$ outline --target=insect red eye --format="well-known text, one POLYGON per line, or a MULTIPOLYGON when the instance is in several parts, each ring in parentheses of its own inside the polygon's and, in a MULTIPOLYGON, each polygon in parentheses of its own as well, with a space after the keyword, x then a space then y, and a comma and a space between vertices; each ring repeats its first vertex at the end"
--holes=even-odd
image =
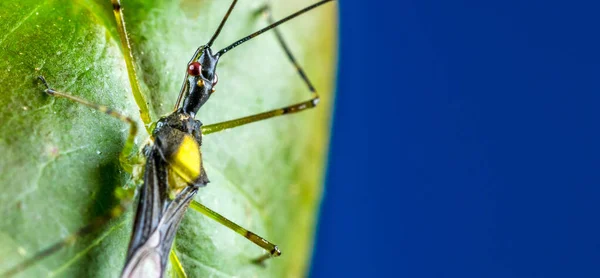
POLYGON ((214 76, 214 80, 213 78, 212 85, 215 86, 218 82, 218 76, 215 72, 214 76))
POLYGON ((188 74, 192 76, 200 76, 201 66, 199 62, 194 62, 188 65, 188 74))

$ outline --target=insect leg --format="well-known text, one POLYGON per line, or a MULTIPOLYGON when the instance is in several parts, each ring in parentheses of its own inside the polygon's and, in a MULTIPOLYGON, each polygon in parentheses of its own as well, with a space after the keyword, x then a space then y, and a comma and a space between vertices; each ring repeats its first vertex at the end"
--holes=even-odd
MULTIPOLYGON (((106 224, 112 219, 121 216, 133 198, 134 188, 126 189, 119 187, 115 190, 115 198, 120 202, 105 214, 94 218, 91 223, 45 249, 35 254, 30 258, 20 263, 1 275, 1 277, 10 277, 24 270, 42 259, 55 253, 65 246, 72 244, 79 238, 95 231, 106 224)), ((130 118, 114 111, 108 107, 92 103, 88 101, 51 88, 43 76, 37 77, 43 82, 46 87, 45 92, 51 96, 68 99, 104 113, 129 124, 130 128, 129 135, 119 159, 121 164, 124 169, 130 172, 132 168, 128 156, 132 152, 134 144, 134 139, 137 132, 137 124, 130 118)))
POLYGON ((120 0, 111 0, 114 15, 116 19, 121 44, 124 52, 124 56, 129 80, 134 98, 140 110, 140 116, 145 126, 149 128, 151 121, 148 107, 144 95, 141 91, 135 68, 135 62, 130 43, 120 2, 120 0))
POLYGON ((175 246, 173 246, 170 252, 169 258, 170 258, 171 265, 174 269, 175 274, 176 272, 176 277, 182 278, 186 278, 188 277, 184 270, 184 269, 179 259, 176 254, 175 250, 175 246))
POLYGON ((309 100, 292 105, 277 109, 253 115, 232 120, 208 125, 202 126, 201 130, 204 135, 217 132, 236 127, 255 122, 267 119, 278 116, 300 112, 308 109, 313 108, 318 104, 319 98, 317 95, 309 100))
POLYGON ((274 257, 280 256, 281 252, 278 247, 265 239, 231 221, 223 216, 194 200, 190 204, 190 208, 199 212, 218 222, 223 225, 246 238, 268 252, 268 253, 254 260, 253 262, 260 264, 269 258, 274 257))
POLYGON ((130 125, 129 134, 122 151, 121 151, 119 159, 122 168, 131 174, 132 171, 132 161, 130 161, 129 156, 132 152, 134 147, 134 140, 137 133, 137 124, 129 117, 123 115, 106 106, 95 104, 88 101, 69 94, 63 92, 57 91, 51 88, 43 76, 37 77, 43 82, 47 89, 43 90, 48 94, 55 97, 68 99, 104 113, 108 115, 118 119, 130 125))
MULTIPOLYGON (((314 87, 306 75, 303 69, 299 64, 292 53, 278 28, 272 28, 278 42, 286 54, 287 58, 291 62, 306 85, 313 96, 314 97, 318 98, 318 95, 314 87)), ((267 3, 261 8, 256 13, 261 13, 266 17, 269 24, 270 25, 274 24, 274 20, 272 16, 271 11, 270 3, 267 3)))

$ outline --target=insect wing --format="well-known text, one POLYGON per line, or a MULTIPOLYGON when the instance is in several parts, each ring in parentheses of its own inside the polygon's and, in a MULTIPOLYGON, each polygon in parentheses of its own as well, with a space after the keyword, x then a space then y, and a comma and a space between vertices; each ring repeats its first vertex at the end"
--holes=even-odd
POLYGON ((169 167, 159 154, 158 149, 153 148, 147 161, 144 177, 144 184, 140 191, 139 203, 135 218, 133 231, 125 266, 121 277, 162 277, 166 266, 168 256, 179 224, 190 202, 198 189, 194 187, 187 187, 177 194, 174 199, 169 199, 168 188, 169 167))

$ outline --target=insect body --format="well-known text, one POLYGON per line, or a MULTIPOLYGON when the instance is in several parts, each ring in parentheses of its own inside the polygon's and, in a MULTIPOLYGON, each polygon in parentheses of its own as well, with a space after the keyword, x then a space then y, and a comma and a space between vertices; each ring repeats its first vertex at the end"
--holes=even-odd
POLYGON ((214 88, 217 79, 215 71, 218 57, 211 54, 210 48, 203 48, 198 52, 202 53, 198 61, 190 63, 188 71, 189 78, 188 93, 181 108, 158 121, 152 135, 154 143, 146 148, 146 162, 144 178, 144 185, 141 192, 134 228, 127 257, 127 263, 123 271, 123 277, 141 277, 153 273, 160 275, 164 272, 168 256, 178 225, 198 188, 204 186, 209 182, 205 171, 202 165, 202 157, 200 148, 202 141, 201 122, 193 118, 202 105, 207 101, 214 88), (209 69, 202 70, 202 65, 209 69))
MULTIPOLYGON (((146 156, 148 160, 146 164, 143 187, 126 265, 123 271, 123 277, 137 277, 146 276, 149 267, 151 272, 162 273, 165 269, 167 258, 178 225, 186 209, 199 187, 205 186, 209 182, 202 164, 202 157, 200 149, 202 142, 202 123, 194 118, 199 109, 204 105, 215 91, 218 80, 216 69, 220 57, 233 48, 278 25, 329 0, 320 2, 252 34, 215 53, 211 49, 211 45, 215 40, 237 1, 234 1, 216 33, 206 46, 201 46, 193 56, 189 64, 180 97, 185 95, 182 106, 170 115, 159 120, 153 133, 154 143, 147 151, 146 156)), ((313 99, 297 104, 259 114, 209 126, 206 130, 212 132, 242 125, 272 117, 296 112, 315 107, 318 101, 318 95, 313 99)), ((268 251, 267 255, 256 259, 259 263, 272 256, 279 256, 281 253, 275 245, 198 204, 194 208, 202 207, 201 212, 218 217, 215 219, 232 228, 268 251)))
MULTIPOLYGON (((174 111, 151 126, 148 114, 143 108, 141 112, 142 120, 151 127, 151 142, 144 147, 143 152, 144 161, 143 184, 139 192, 139 200, 125 265, 122 272, 122 277, 162 277, 167 265, 167 258, 171 259, 176 272, 185 277, 185 272, 179 260, 171 248, 179 224, 188 207, 206 215, 247 238, 268 252, 253 262, 260 263, 273 256, 278 256, 282 253, 275 245, 229 220, 192 199, 200 187, 206 186, 209 181, 203 165, 201 149, 203 135, 282 115, 294 113, 315 107, 319 99, 318 95, 302 69, 297 63, 275 27, 299 15, 330 1, 326 0, 318 2, 276 22, 271 21, 270 25, 235 42, 217 52, 213 52, 211 48, 238 0, 234 0, 214 35, 207 44, 199 47, 188 64, 184 80, 174 111), (204 126, 195 116, 216 90, 218 79, 216 71, 219 60, 230 50, 271 29, 275 30, 279 42, 312 94, 312 98, 306 101, 254 115, 219 123, 204 126)), ((120 203, 107 214, 97 218, 89 225, 9 270, 3 275, 11 276, 75 240, 79 237, 87 234, 124 212, 132 194, 122 194, 120 203)), ((134 121, 108 108, 53 89, 44 78, 40 77, 46 88, 45 92, 52 96, 66 98, 100 111, 130 124, 130 134, 120 158, 123 168, 129 171, 134 171, 129 165, 139 164, 135 156, 131 156, 137 127, 134 121)), ((114 13, 118 24, 123 49, 130 50, 129 43, 119 0, 112 0, 114 13)), ((132 55, 126 61, 133 92, 137 99, 143 100, 137 81, 132 55)))
POLYGON ((178 111, 160 120, 154 132, 155 143, 146 150, 147 159, 144 177, 144 185, 141 190, 134 228, 127 257, 127 263, 123 271, 123 277, 159 276, 164 270, 177 227, 185 212, 187 207, 200 186, 205 186, 208 182, 202 165, 200 149, 201 139, 200 122, 194 119, 188 114, 178 111))

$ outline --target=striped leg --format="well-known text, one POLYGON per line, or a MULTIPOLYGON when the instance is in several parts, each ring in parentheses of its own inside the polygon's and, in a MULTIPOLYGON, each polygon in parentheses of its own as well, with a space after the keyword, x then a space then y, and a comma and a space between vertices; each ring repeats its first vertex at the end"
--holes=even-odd
MULTIPOLYGON (((288 59, 293 65, 304 82, 307 86, 314 98, 318 99, 318 95, 314 87, 306 75, 304 71, 295 58, 291 52, 278 28, 274 28, 273 30, 277 40, 284 51, 288 59)), ((274 23, 274 21, 272 17, 271 12, 270 4, 267 3, 261 8, 257 11, 257 15, 261 13, 266 17, 269 24, 270 25, 274 23)))
POLYGON ((246 238, 268 252, 268 253, 252 261, 255 263, 261 264, 269 258, 273 257, 277 257, 281 255, 281 252, 278 247, 265 239, 231 221, 218 213, 213 211, 205 206, 194 200, 190 204, 190 208, 199 212, 205 215, 230 229, 246 238))

